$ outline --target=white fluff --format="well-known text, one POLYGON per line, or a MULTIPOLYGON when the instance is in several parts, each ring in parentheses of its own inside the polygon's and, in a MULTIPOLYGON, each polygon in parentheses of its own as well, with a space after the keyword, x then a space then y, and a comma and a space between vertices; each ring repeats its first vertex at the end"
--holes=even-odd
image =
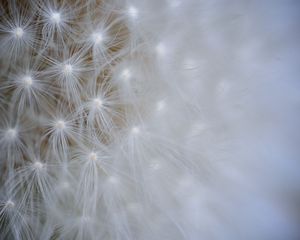
POLYGON ((22 240, 99 240, 161 240, 205 240, 283 240, 296 240, 300 238, 299 221, 299 154, 300 131, 298 126, 300 96, 299 73, 299 16, 300 5, 297 1, 195 0, 74 0, 44 0, 30 1, 9 0, 1 2, 0 39, 0 213, 0 238, 22 240))

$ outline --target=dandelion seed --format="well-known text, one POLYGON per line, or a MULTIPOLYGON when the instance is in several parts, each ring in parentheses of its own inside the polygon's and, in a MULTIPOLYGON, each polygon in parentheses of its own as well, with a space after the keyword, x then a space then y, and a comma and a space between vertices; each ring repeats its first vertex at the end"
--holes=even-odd
POLYGON ((103 105, 103 101, 99 98, 95 98, 93 101, 95 107, 98 108, 102 107, 103 105))
POLYGON ((136 19, 138 16, 139 12, 137 8, 133 6, 129 6, 127 12, 129 16, 133 19, 136 19))
POLYGON ((9 128, 11 129, 8 129, 5 135, 7 139, 8 139, 12 140, 16 138, 17 134, 17 130, 13 128, 9 128))
POLYGON ((51 16, 52 23, 53 22, 57 24, 61 21, 61 17, 60 13, 56 12, 53 12, 51 16))
POLYGON ((161 100, 157 102, 156 106, 156 110, 158 111, 162 111, 166 106, 166 104, 164 100, 161 100))
MULTIPOLYGON (((17 59, 24 53, 28 50, 34 48, 36 43, 35 35, 37 28, 35 24, 33 24, 32 17, 30 17, 31 13, 27 11, 22 11, 22 4, 19 6, 15 6, 15 1, 8 1, 7 3, 13 2, 7 6, 7 10, 12 12, 8 15, 3 13, 3 8, 1 8, 0 34, 1 52, 1 57, 6 60, 5 63, 6 66, 13 63, 15 64, 17 59)), ((26 5, 28 4, 24 3, 26 5)))
POLYGON ((126 81, 131 77, 131 73, 129 69, 127 68, 125 69, 121 72, 121 78, 126 81))
POLYGON ((94 33, 92 36, 93 40, 95 44, 99 44, 103 43, 104 39, 104 37, 102 33, 94 33))
POLYGON ((152 163, 151 161, 150 168, 151 170, 156 171, 160 169, 161 169, 161 164, 159 162, 155 161, 153 161, 152 163))
POLYGON ((157 44, 157 46, 155 48, 156 53, 161 57, 162 57, 166 56, 167 52, 167 50, 165 44, 161 42, 162 43, 157 44))
POLYGON ((39 161, 36 161, 33 165, 35 169, 40 170, 42 169, 44 165, 39 161))
POLYGON ((15 207, 15 203, 11 200, 8 200, 5 204, 5 206, 9 209, 14 208, 15 207))
POLYGON ((63 73, 67 75, 67 74, 71 74, 73 70, 73 66, 70 64, 65 64, 63 67, 63 73))
POLYGON ((24 31, 21 27, 17 27, 14 31, 14 33, 17 39, 18 38, 22 38, 24 34, 24 31))
POLYGON ((120 181, 118 177, 114 176, 110 176, 107 180, 109 184, 114 185, 114 186, 118 185, 120 181))
POLYGON ((136 126, 134 126, 133 128, 132 126, 131 133, 134 135, 138 135, 140 132, 140 128, 136 126))
POLYGON ((62 120, 58 120, 55 126, 56 126, 56 129, 61 130, 65 129, 66 125, 66 123, 62 120))
POLYGON ((89 160, 96 161, 97 159, 97 154, 95 152, 91 152, 89 155, 89 160))
POLYGON ((33 80, 31 76, 25 76, 23 79, 23 80, 25 87, 29 87, 33 84, 33 80))

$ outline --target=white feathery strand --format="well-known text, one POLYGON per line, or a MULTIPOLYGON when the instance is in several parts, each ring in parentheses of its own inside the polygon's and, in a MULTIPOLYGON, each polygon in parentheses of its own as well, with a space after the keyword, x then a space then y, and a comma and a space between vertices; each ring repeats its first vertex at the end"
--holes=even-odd
POLYGON ((81 50, 74 48, 70 49, 63 50, 61 54, 56 59, 52 58, 47 58, 47 62, 49 63, 49 67, 44 71, 46 78, 52 79, 54 83, 58 85, 62 91, 62 96, 65 96, 65 99, 69 102, 73 102, 79 105, 82 86, 82 80, 83 74, 90 70, 86 67, 85 56, 85 52, 81 50))
POLYGON ((58 112, 49 119, 43 119, 43 125, 44 129, 43 138, 44 142, 47 138, 47 141, 51 150, 53 155, 61 159, 59 160, 66 160, 67 158, 71 141, 80 141, 80 136, 76 127, 76 122, 72 114, 67 115, 63 114, 58 112))
POLYGON ((28 3, 24 3, 20 5, 16 6, 15 4, 11 3, 7 5, 9 13, 7 14, 3 13, 0 25, 0 30, 1 56, 6 59, 5 64, 11 63, 15 63, 18 57, 30 49, 34 47, 36 43, 35 39, 36 35, 37 25, 34 21, 35 12, 32 8, 33 13, 29 13, 29 7, 28 3))
POLYGON ((87 87, 89 88, 87 92, 88 96, 86 101, 77 110, 79 116, 87 118, 86 119, 87 128, 92 131, 95 131, 95 129, 99 129, 105 133, 112 133, 116 127, 115 124, 116 121, 120 121, 122 118, 122 114, 120 109, 122 105, 119 98, 118 100, 118 92, 108 83, 104 83, 99 86, 95 86, 87 87))

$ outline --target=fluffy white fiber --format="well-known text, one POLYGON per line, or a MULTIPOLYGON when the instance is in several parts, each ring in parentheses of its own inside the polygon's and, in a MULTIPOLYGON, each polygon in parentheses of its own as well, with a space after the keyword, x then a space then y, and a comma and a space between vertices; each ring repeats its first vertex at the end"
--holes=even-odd
POLYGON ((300 2, 291 0, 46 0, 1 1, 0 42, 0 177, 0 239, 7 240, 217 240, 300 240, 300 173, 299 128, 300 106, 300 45, 300 2))

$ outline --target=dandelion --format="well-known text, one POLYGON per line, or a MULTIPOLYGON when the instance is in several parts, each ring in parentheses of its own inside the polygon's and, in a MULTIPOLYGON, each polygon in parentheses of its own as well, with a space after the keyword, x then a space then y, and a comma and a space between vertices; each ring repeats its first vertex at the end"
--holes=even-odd
POLYGON ((298 47, 299 37, 299 3, 295 1, 253 1, 147 0, 27 0, 2 0, 0 7, 0 239, 33 240, 63 240, 200 239, 255 239, 300 239, 299 221, 294 213, 298 211, 299 181, 299 134, 297 130, 299 115, 298 47))

